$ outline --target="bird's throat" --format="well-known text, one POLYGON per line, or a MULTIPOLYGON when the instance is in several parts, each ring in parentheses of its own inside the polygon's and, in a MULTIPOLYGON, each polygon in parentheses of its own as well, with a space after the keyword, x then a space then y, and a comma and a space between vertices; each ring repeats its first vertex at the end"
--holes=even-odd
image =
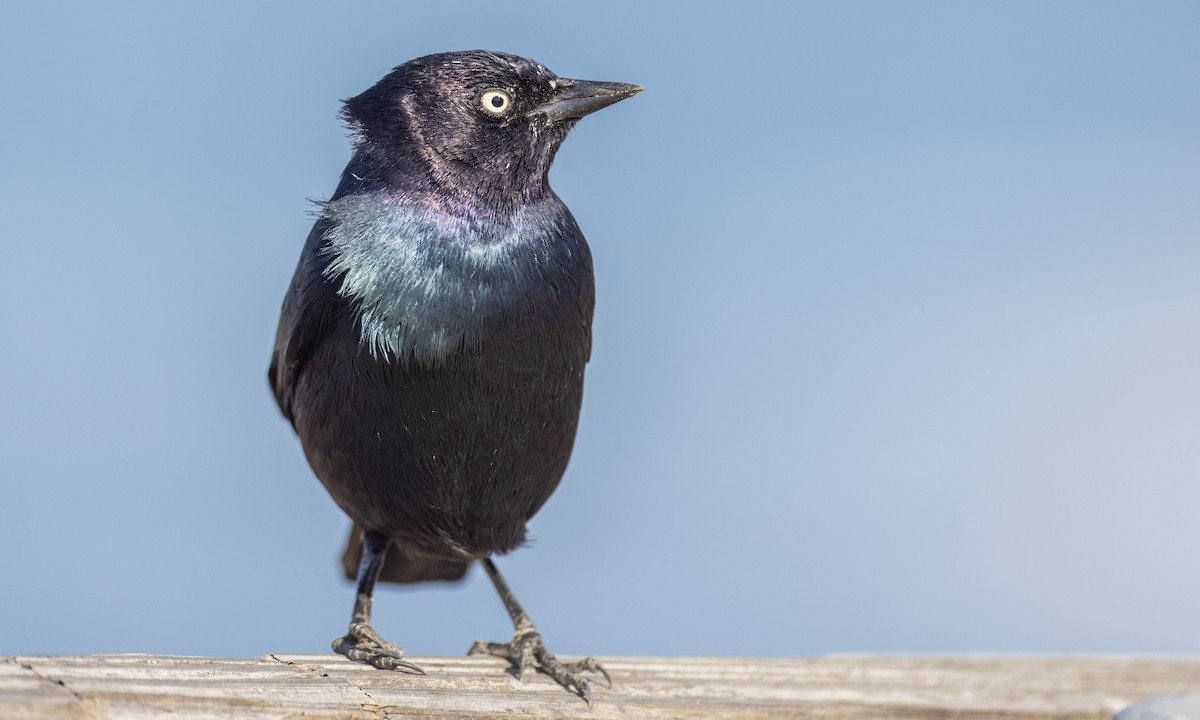
POLYGON ((373 355, 437 365, 452 353, 481 342, 488 332, 502 331, 505 318, 523 315, 557 272, 574 262, 579 251, 564 243, 558 230, 565 223, 555 216, 555 205, 524 208, 508 217, 482 216, 466 210, 432 206, 411 197, 371 193, 346 196, 325 204, 322 215, 331 223, 324 236, 325 275, 340 284, 339 295, 355 300, 363 347, 373 355))

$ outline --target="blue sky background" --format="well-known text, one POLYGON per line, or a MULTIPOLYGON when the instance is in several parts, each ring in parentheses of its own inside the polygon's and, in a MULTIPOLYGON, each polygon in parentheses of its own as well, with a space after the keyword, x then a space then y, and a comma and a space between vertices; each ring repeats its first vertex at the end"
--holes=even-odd
MULTIPOLYGON (((5 214, 0 293, 0 653, 150 652, 229 656, 325 651, 347 623, 353 594, 335 565, 348 523, 314 478, 267 388, 265 374, 280 302, 311 221, 309 199, 329 196, 348 154, 337 102, 366 88, 394 65, 428 52, 481 47, 532 56, 564 76, 641 83, 647 92, 582 122, 561 151, 551 179, 589 237, 597 263, 596 335, 579 441, 563 486, 530 526, 535 543, 500 564, 554 650, 566 653, 784 656, 844 651, 1200 652, 1200 520, 1200 5, 1188 2, 891 2, 655 5, 650 3, 144 3, 10 5, 0 32, 0 180, 5 214)), ((414 654, 460 654, 477 638, 508 639, 508 618, 480 571, 462 585, 380 591, 376 627, 414 654)))

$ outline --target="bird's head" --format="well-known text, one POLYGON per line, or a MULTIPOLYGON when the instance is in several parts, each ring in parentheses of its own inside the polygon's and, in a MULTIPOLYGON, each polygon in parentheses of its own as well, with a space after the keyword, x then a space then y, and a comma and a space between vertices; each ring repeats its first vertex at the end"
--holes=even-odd
POLYGON ((536 61, 488 50, 431 54, 399 66, 364 93, 345 101, 343 115, 358 150, 373 158, 370 164, 385 177, 410 179, 415 172, 442 189, 487 196, 492 201, 523 202, 547 189, 546 176, 559 145, 579 118, 642 91, 641 87, 631 84, 572 80, 558 77, 536 61))

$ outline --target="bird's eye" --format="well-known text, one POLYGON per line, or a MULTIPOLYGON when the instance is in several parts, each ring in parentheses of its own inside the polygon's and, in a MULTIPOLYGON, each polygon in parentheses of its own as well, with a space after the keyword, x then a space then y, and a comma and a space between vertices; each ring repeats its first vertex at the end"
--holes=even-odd
POLYGON ((490 114, 499 116, 507 112, 511 105, 512 101, 511 95, 506 91, 499 89, 490 89, 483 92, 480 99, 481 104, 484 110, 490 114))

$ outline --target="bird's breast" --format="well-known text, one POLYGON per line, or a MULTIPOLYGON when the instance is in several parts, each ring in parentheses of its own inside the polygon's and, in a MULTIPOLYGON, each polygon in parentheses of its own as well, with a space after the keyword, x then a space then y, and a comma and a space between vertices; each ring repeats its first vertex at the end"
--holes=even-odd
POLYGON ((340 282, 339 295, 353 300, 363 345, 372 354, 415 360, 422 364, 439 364, 452 352, 484 342, 490 336, 541 325, 589 333, 593 292, 590 253, 579 229, 562 203, 525 208, 504 219, 482 217, 473 213, 458 213, 372 196, 347 196, 325 204, 323 215, 331 222, 320 251, 326 258, 325 275, 340 282))

